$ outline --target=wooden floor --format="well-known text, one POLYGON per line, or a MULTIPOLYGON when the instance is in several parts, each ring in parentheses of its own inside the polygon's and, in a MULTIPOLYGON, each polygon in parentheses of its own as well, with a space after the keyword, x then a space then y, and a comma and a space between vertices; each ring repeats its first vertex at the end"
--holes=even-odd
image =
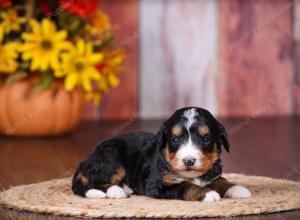
MULTIPOLYGON (((140 121, 131 119, 126 121, 119 121, 83 122, 79 128, 73 133, 64 137, 31 139, 0 137, 0 188, 4 189, 14 185, 30 183, 46 180, 53 178, 63 177, 72 175, 74 169, 86 156, 98 141, 111 137, 123 132, 142 130, 156 132, 162 121, 140 121)), ((230 154, 223 153, 223 162, 225 172, 236 172, 254 175, 261 175, 300 181, 300 118, 276 118, 256 119, 233 119, 221 120, 225 125, 229 133, 229 138, 231 145, 231 150, 230 154)), ((29 213, 0 209, 0 219, 69 219, 61 217, 53 217, 45 215, 33 215, 29 213)), ((282 213, 241 217, 241 219, 250 220, 255 220, 278 219, 283 220, 300 218, 300 211, 291 211, 282 213)))

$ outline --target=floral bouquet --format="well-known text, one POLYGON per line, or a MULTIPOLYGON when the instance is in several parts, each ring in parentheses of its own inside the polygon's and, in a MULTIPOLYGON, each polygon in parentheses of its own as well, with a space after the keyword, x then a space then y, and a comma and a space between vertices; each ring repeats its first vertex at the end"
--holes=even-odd
POLYGON ((124 57, 124 52, 113 47, 112 42, 113 37, 111 24, 107 15, 100 10, 97 0, 53 0, 49 1, 43 0, 0 0, 0 133, 16 136, 45 136, 61 134, 71 131, 80 121, 84 98, 98 104, 101 100, 102 96, 120 83, 118 75, 123 70, 122 65, 124 57))
POLYGON ((49 1, 43 0, 38 1, 30 0, 22 1, 0 0, 0 76, 5 77, 6 82, 10 83, 14 82, 18 79, 34 76, 39 76, 39 81, 33 86, 39 89, 48 89, 52 87, 55 80, 63 80, 65 91, 71 91, 80 86, 84 92, 87 99, 93 99, 95 103, 99 103, 103 95, 112 88, 116 87, 119 83, 118 73, 122 72, 122 64, 124 57, 124 51, 114 49, 111 44, 113 38, 112 29, 108 16, 102 12, 99 8, 97 0, 53 0, 49 1))

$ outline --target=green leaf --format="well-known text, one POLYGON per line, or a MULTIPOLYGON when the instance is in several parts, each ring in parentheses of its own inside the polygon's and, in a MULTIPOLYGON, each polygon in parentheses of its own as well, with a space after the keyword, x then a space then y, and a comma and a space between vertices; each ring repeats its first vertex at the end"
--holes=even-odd
POLYGON ((69 35, 72 36, 78 35, 82 32, 84 32, 85 23, 84 20, 77 15, 73 13, 62 12, 59 17, 58 20, 58 24, 61 29, 67 30, 69 35))
POLYGON ((35 83, 34 88, 42 90, 46 90, 51 88, 53 84, 54 79, 53 75, 51 71, 47 71, 42 73, 42 77, 40 81, 36 84, 35 83))
POLYGON ((13 74, 11 74, 7 77, 6 82, 9 85, 11 85, 20 80, 22 80, 22 79, 27 77, 27 72, 21 71, 19 71, 13 74))
POLYGON ((114 39, 114 35, 110 33, 107 33, 103 38, 101 43, 99 44, 94 45, 95 51, 99 51, 105 48, 110 45, 113 39, 114 39))

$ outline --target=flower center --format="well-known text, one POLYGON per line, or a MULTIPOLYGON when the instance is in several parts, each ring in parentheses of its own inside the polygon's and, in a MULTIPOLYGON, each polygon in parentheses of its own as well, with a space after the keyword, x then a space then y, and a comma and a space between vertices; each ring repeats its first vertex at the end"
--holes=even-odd
POLYGON ((75 69, 79 72, 81 72, 85 67, 84 63, 80 62, 76 62, 75 65, 75 69))
POLYGON ((52 48, 52 42, 48 40, 43 40, 41 43, 42 48, 48 50, 52 48))

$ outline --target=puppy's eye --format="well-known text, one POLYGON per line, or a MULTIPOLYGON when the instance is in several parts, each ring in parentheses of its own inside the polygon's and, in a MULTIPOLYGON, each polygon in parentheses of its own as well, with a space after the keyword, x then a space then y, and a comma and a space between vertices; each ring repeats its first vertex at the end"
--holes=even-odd
POLYGON ((178 138, 176 137, 174 137, 171 139, 173 143, 177 143, 178 142, 178 138))
POLYGON ((206 136, 202 137, 201 138, 201 142, 204 144, 206 144, 210 143, 210 138, 206 136))

